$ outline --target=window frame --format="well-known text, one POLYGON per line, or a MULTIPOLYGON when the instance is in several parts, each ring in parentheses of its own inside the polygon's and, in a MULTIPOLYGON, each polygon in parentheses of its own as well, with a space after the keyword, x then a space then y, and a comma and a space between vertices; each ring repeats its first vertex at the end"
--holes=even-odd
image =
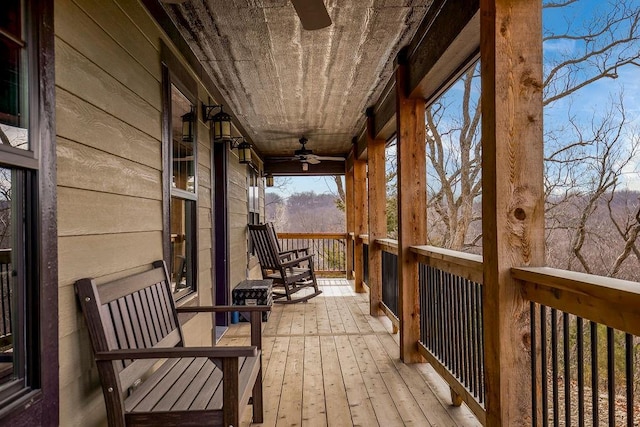
MULTIPOLYGON (((21 255, 11 260, 16 280, 24 283, 24 299, 19 308, 24 321, 25 375, 24 386, 17 386, 18 392, 0 403, 0 419, 2 423, 22 425, 58 425, 59 417, 58 324, 57 229, 55 108, 55 86, 53 12, 53 0, 44 0, 37 2, 21 1, 27 54, 27 87, 29 146, 28 150, 0 145, 0 165, 16 171, 16 184, 20 192, 16 202, 17 212, 24 217, 21 244, 17 251, 21 255)), ((4 394, 8 394, 12 387, 8 387, 4 394)))
POLYGON ((171 234, 171 201, 174 197, 183 200, 187 203, 193 203, 190 253, 192 261, 190 266, 192 280, 191 287, 185 291, 174 293, 174 297, 179 304, 189 301, 194 297, 198 300, 198 220, 197 215, 198 207, 198 112, 197 83, 166 44, 162 43, 161 48, 162 74, 162 88, 163 92, 162 105, 162 146, 163 168, 162 174, 163 188, 163 257, 168 268, 172 265, 171 234), (194 147, 194 193, 184 190, 172 187, 173 167, 172 104, 172 86, 180 91, 189 101, 193 107, 194 119, 193 133, 194 147))

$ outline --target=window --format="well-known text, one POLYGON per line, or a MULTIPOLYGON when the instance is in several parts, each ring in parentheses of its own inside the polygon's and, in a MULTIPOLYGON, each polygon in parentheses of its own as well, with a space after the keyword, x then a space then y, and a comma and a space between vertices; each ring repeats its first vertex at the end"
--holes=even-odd
POLYGON ((170 118, 171 139, 170 144, 171 170, 169 222, 170 226, 170 272, 172 283, 172 288, 176 299, 195 291, 196 287, 196 210, 197 191, 196 178, 196 111, 193 104, 185 94, 173 84, 170 84, 170 118))
POLYGON ((259 183, 258 172, 252 168, 249 168, 249 177, 248 196, 248 200, 249 224, 260 224, 259 201, 259 183))
POLYGON ((43 302, 57 300, 55 204, 55 149, 53 117, 53 64, 44 65, 46 60, 53 58, 53 38, 51 17, 52 3, 40 2, 36 5, 20 0, 6 0, 0 15, 0 420, 20 425, 24 423, 57 424, 57 404, 58 388, 57 305, 43 302), (48 421, 38 420, 41 411, 48 421), (50 355, 44 364, 44 353, 50 355), (48 176, 48 180, 38 180, 42 176, 48 176))

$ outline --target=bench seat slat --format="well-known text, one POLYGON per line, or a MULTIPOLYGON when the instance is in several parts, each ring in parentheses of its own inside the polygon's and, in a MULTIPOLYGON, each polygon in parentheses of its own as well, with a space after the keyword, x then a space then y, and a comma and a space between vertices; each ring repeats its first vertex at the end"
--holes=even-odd
POLYGON ((202 391, 204 385, 209 377, 217 367, 212 363, 206 363, 189 384, 175 404, 172 409, 176 411, 187 410, 189 409, 196 398, 202 391))
POLYGON ((190 407, 190 410, 205 410, 215 392, 216 393, 219 388, 220 390, 220 395, 222 392, 222 371, 216 367, 210 375, 202 388, 201 393, 197 395, 190 407))
POLYGON ((125 408, 125 412, 129 412, 149 393, 150 393, 157 384, 157 382, 161 381, 180 359, 169 359, 164 362, 150 377, 137 388, 134 391, 130 396, 126 398, 124 404, 125 408))
MULTIPOLYGON (((130 365, 119 373, 122 391, 126 390, 130 387, 139 379, 154 365, 159 361, 156 359, 141 359, 135 361, 130 365)), ((154 347, 175 347, 179 340, 179 331, 176 329, 169 334, 154 347)))
POLYGON ((149 392, 136 406, 131 409, 132 412, 151 412, 157 403, 166 395, 167 391, 172 389, 172 385, 177 381, 184 372, 195 359, 196 358, 181 358, 163 377, 160 381, 156 382, 154 387, 149 392))
POLYGON ((184 393, 190 382, 194 380, 194 379, 205 365, 212 364, 210 360, 205 358, 195 358, 188 367, 179 377, 177 381, 171 386, 171 390, 154 406, 153 411, 167 411, 172 410, 175 404, 184 393))

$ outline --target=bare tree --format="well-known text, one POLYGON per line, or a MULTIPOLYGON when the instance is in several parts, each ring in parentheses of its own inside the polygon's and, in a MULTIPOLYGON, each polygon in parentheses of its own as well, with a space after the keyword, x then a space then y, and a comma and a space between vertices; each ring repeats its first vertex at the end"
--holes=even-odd
MULTIPOLYGON (((598 107, 598 115, 593 115, 585 122, 583 111, 569 109, 567 119, 559 119, 557 111, 566 112, 573 99, 598 81, 617 79, 622 71, 640 65, 640 3, 636 0, 611 1, 599 4, 589 20, 572 16, 582 5, 576 0, 545 2, 545 13, 556 15, 544 32, 545 54, 544 101, 545 109, 545 184, 550 241, 557 241, 561 228, 571 244, 569 255, 562 258, 562 265, 617 275, 635 247, 632 208, 627 218, 620 217, 619 209, 614 211, 603 224, 602 214, 607 198, 624 188, 623 174, 631 165, 637 152, 637 139, 629 133, 622 96, 598 107), (596 259, 595 252, 584 245, 605 244, 598 236, 626 242, 613 260, 596 259), (609 268, 602 268, 607 261, 609 268)), ((479 222, 481 187, 480 157, 481 153, 479 90, 479 68, 477 64, 465 72, 459 81, 440 99, 427 107, 425 114, 427 139, 428 175, 429 243, 464 251, 475 251, 481 240, 479 222)), ((555 259, 556 252, 552 252, 549 259, 555 259)))

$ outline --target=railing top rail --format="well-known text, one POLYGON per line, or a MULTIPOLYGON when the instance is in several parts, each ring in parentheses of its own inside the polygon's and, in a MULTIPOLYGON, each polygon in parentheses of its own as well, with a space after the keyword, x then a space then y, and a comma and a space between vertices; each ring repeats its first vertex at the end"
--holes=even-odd
POLYGON ((472 266, 476 266, 482 269, 483 259, 481 255, 471 254, 453 250, 426 245, 420 246, 413 246, 410 248, 412 252, 432 258, 444 260, 463 265, 472 266))
POLYGON ((393 253, 397 254, 398 245, 398 241, 393 239, 388 239, 384 238, 386 239, 376 239, 375 242, 376 243, 382 247, 382 249, 386 250, 393 253))
POLYGON ((483 283, 483 261, 482 256, 431 246, 423 245, 425 246, 413 246, 409 249, 414 253, 418 255, 418 260, 422 263, 481 284, 483 283))
POLYGON ((369 235, 367 234, 361 234, 357 237, 361 240, 362 240, 364 244, 369 244, 369 235))
POLYGON ((276 236, 280 239, 344 239, 347 237, 347 233, 288 233, 278 232, 276 236))
POLYGON ((609 326, 622 331, 640 336, 640 283, 546 267, 511 268, 513 278, 521 281, 522 293, 526 299, 609 326))

